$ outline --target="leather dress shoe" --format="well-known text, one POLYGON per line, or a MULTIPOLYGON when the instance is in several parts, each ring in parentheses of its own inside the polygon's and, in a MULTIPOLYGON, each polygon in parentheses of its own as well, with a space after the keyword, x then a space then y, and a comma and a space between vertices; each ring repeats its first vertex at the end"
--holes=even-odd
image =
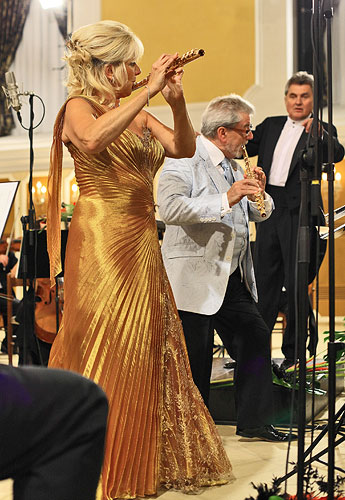
POLYGON ((242 437, 259 440, 274 442, 288 442, 289 440, 294 441, 299 437, 294 434, 285 433, 278 430, 272 425, 267 425, 260 427, 256 428, 242 429, 237 429, 236 434, 242 437))
POLYGON ((280 369, 285 371, 286 370, 296 364, 294 360, 289 358, 285 358, 280 365, 280 369))

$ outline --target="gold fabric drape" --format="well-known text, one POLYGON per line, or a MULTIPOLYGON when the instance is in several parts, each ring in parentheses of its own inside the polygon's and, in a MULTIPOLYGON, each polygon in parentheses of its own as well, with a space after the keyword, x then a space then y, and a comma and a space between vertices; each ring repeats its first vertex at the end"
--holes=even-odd
POLYGON ((48 197, 47 220, 47 245, 49 256, 51 286, 55 285, 55 277, 62 271, 61 260, 61 184, 62 173, 63 145, 61 139, 63 124, 63 119, 65 111, 65 104, 59 112, 54 125, 53 134, 53 141, 50 153, 50 169, 48 177, 48 185, 47 189, 48 197))
MULTIPOLYGON (((162 261, 154 213, 153 190, 153 176, 163 162, 164 151, 160 143, 145 129, 142 138, 127 130, 102 153, 88 156, 69 143, 68 148, 74 160, 80 196, 74 211, 68 238, 65 266, 65 306, 62 324, 51 351, 50 366, 74 370, 96 381, 106 392, 110 406, 104 464, 101 479, 103 500, 153 495, 161 487, 193 492, 205 485, 222 484, 231 478, 231 467, 214 424, 192 380, 182 329, 162 261)), ((61 170, 61 133, 65 107, 58 115, 55 129, 49 185, 48 247, 54 273, 58 271, 58 246, 61 170)), ((94 101, 89 99, 98 115, 104 112, 94 101)))

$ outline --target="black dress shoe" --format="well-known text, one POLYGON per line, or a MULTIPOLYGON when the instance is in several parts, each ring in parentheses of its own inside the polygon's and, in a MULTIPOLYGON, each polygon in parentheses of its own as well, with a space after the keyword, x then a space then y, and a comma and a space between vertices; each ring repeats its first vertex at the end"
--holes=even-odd
POLYGON ((281 363, 279 368, 284 371, 291 367, 295 365, 295 361, 294 360, 289 358, 285 358, 282 363, 281 363))
POLYGON ((294 441, 299 437, 294 434, 284 433, 278 430, 272 425, 267 425, 262 427, 256 428, 242 429, 237 429, 236 434, 242 437, 253 439, 256 439, 273 442, 288 442, 289 440, 294 441))

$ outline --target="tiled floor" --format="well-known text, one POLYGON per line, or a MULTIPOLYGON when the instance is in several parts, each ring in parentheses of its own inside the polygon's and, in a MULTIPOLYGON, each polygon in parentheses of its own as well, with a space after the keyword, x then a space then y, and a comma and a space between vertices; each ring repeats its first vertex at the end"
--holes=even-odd
MULTIPOLYGON (((219 430, 229 457, 232 463, 235 480, 230 484, 223 486, 206 489, 197 496, 205 500, 244 500, 248 497, 257 495, 250 483, 271 483, 272 477, 284 477, 288 444, 280 444, 261 442, 248 442, 237 437, 233 426, 218 426, 219 430)), ((11 480, 0 482, 0 500, 12 500, 11 485, 11 480)), ((273 357, 279 358, 283 357, 280 351, 281 334, 275 332, 273 336, 272 349, 273 357)), ((336 465, 345 468, 345 448, 343 444, 335 449, 335 459, 336 465)), ((180 493, 168 491, 161 494, 162 500, 186 500, 186 496, 180 493)), ((295 474, 288 482, 287 491, 291 494, 295 494, 297 477, 295 474)), ((289 461, 295 463, 297 455, 297 442, 291 445, 289 461)), ((319 464, 315 464, 318 470, 327 476, 327 468, 319 464)), ((345 398, 342 394, 337 401, 337 408, 345 402, 345 398)), ((321 442, 316 450, 327 448, 327 442, 321 442)), ((317 418, 327 420, 327 410, 317 418)), ((320 326, 320 332, 329 329, 326 323, 320 326)), ((7 362, 7 358, 1 354, 0 362, 7 362)), ((342 320, 335 328, 344 329, 342 320)), ((306 447, 309 443, 310 435, 308 430, 306 441, 306 447)), ((322 337, 320 341, 319 352, 323 349, 322 337)))

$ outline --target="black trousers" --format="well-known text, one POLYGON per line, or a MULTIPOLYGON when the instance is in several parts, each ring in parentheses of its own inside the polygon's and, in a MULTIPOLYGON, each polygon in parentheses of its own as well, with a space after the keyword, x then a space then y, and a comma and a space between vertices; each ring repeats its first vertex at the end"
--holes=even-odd
POLYGON ((257 224, 257 230, 254 254, 254 261, 259 300, 258 308, 270 331, 273 330, 279 310, 282 287, 285 286, 287 294, 287 325, 283 336, 282 351, 286 358, 294 359, 296 318, 295 311, 296 306, 295 299, 296 269, 296 252, 298 225, 298 209, 292 212, 286 207, 277 206, 265 223, 257 224))
POLYGON ((14 500, 94 500, 102 463, 108 405, 105 394, 96 384, 77 374, 65 371, 34 367, 26 368, 17 368, 0 365, 0 479, 14 478, 14 500))
MULTIPOLYGON (((287 194, 285 188, 267 185, 267 190, 273 198, 275 203, 275 209, 266 221, 257 225, 256 241, 254 247, 254 265, 259 299, 258 308, 270 331, 273 330, 279 310, 279 305, 282 287, 286 287, 287 297, 287 325, 283 336, 282 351, 286 358, 293 359, 295 354, 296 310, 295 288, 297 283, 296 274, 296 260, 299 224, 299 208, 288 209, 287 194)), ((309 225, 310 261, 308 275, 308 284, 313 281, 325 255, 327 243, 319 238, 315 225, 317 222, 310 218, 309 225)), ((315 353, 318 339, 316 330, 313 324, 314 318, 312 308, 310 304, 309 315, 309 330, 310 336, 308 348, 311 354, 315 353)))
POLYGON ((258 312, 256 305, 241 278, 239 269, 230 276, 222 307, 213 315, 205 315, 184 311, 179 311, 185 336, 193 378, 206 404, 208 404, 212 363, 214 329, 216 330, 231 357, 236 360, 235 379, 235 386, 237 421, 237 428, 242 429, 253 428, 272 423, 273 419, 273 388, 271 366, 270 341, 270 333, 265 323, 258 312))

